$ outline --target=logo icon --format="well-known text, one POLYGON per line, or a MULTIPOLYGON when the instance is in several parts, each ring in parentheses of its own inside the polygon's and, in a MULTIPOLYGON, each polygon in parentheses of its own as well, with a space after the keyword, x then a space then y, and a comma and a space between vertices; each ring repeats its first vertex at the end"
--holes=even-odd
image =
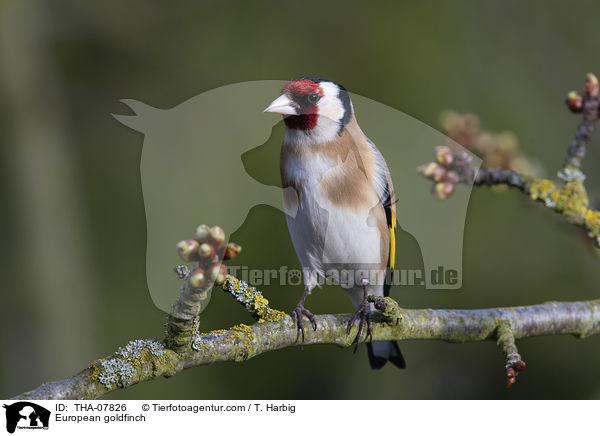
POLYGON ((14 433, 16 429, 48 429, 51 412, 43 407, 31 402, 22 401, 8 405, 4 405, 6 417, 6 428, 9 433, 14 433))

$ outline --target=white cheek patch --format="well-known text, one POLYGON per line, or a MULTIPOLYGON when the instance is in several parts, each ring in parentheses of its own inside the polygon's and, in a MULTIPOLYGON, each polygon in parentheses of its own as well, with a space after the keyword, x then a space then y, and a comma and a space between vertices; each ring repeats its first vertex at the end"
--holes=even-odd
POLYGON ((344 115, 344 108, 338 96, 339 88, 330 82, 323 82, 320 84, 324 94, 324 95, 318 103, 319 113, 319 121, 322 119, 328 119, 338 124, 344 115))
POLYGON ((324 95, 321 99, 318 104, 319 115, 315 129, 315 138, 320 142, 326 142, 334 139, 339 134, 340 126, 340 122, 344 116, 344 108, 338 97, 339 88, 331 82, 322 82, 321 85, 324 95))
POLYGON ((320 115, 318 119, 316 127, 312 130, 312 138, 314 142, 319 143, 328 142, 335 139, 338 135, 340 130, 340 126, 338 122, 331 119, 332 118, 327 118, 322 115, 320 115))

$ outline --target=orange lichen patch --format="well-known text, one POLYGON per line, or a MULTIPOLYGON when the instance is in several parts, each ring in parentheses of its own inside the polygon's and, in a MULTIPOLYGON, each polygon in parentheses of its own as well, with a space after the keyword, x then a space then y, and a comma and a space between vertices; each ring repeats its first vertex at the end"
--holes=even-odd
POLYGON ((202 335, 211 334, 217 334, 222 333, 226 331, 225 329, 215 329, 217 330, 212 330, 207 333, 202 333, 202 335))
POLYGON ((233 330, 237 330, 245 333, 249 333, 253 330, 252 329, 250 326, 243 324, 239 324, 237 325, 236 325, 231 328, 233 330))
POLYGON ((233 295, 251 314, 258 321, 262 320, 272 322, 280 321, 286 314, 278 310, 273 309, 269 307, 269 302, 262 294, 254 288, 249 286, 244 282, 239 280, 232 276, 228 276, 223 285, 223 289, 233 295))

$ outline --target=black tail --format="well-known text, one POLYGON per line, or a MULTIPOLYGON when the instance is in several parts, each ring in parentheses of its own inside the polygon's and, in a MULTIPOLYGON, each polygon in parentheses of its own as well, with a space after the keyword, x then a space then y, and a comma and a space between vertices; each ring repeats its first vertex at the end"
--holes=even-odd
POLYGON ((406 369, 406 364, 396 341, 375 341, 377 342, 367 343, 367 348, 370 365, 372 369, 380 369, 389 361, 393 363, 397 367, 401 369, 406 369))

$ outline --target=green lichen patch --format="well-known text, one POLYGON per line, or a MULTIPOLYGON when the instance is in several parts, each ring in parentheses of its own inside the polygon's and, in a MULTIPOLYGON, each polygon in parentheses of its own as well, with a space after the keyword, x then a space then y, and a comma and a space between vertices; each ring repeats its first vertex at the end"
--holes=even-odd
POLYGON ((102 384, 107 390, 129 386, 136 373, 134 365, 126 359, 122 358, 112 358, 108 359, 100 359, 92 364, 92 373, 89 377, 93 380, 95 380, 102 384))
POLYGON ((129 386, 136 377, 147 376, 145 366, 148 362, 152 362, 152 368, 156 369, 167 363, 165 347, 154 338, 150 339, 141 339, 133 340, 124 346, 119 348, 110 358, 104 358, 94 362, 91 366, 92 373, 89 377, 103 385, 106 389, 111 390, 117 388, 129 386))
POLYGON ((115 354, 127 359, 139 359, 148 354, 155 356, 161 356, 165 353, 165 349, 162 343, 153 338, 154 339, 139 339, 131 341, 125 346, 118 349, 115 354))
POLYGON ((399 324, 403 317, 402 311, 397 302, 393 299, 389 297, 384 297, 369 295, 369 301, 373 303, 376 309, 380 311, 381 315, 383 316, 384 322, 391 325, 395 325, 399 324))

